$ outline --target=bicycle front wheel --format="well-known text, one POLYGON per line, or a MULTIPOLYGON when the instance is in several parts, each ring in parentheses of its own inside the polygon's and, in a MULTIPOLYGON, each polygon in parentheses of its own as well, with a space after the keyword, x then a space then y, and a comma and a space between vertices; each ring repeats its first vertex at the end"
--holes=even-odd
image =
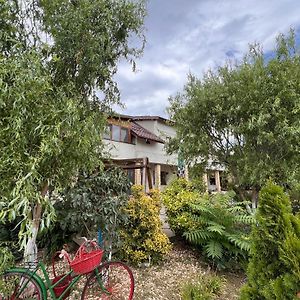
POLYGON ((128 266, 121 262, 107 262, 97 268, 97 270, 89 277, 83 290, 81 300, 130 300, 133 298, 134 288, 134 280, 132 272, 128 266))
POLYGON ((1 276, 0 300, 43 300, 41 288, 34 278, 31 278, 30 275, 22 272, 8 272, 1 276))

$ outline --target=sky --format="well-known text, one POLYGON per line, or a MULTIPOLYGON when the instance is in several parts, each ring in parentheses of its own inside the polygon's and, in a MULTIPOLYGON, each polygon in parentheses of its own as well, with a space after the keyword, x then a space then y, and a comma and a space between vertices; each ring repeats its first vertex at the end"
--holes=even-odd
POLYGON ((142 57, 136 61, 137 65, 137 72, 132 72, 131 66, 124 62, 120 63, 118 73, 115 78, 119 86, 122 101, 125 105, 125 109, 115 108, 119 113, 134 115, 156 115, 164 117, 168 117, 166 110, 168 103, 168 98, 175 95, 182 90, 187 80, 187 76, 189 72, 201 78, 208 69, 215 69, 218 65, 222 65, 229 59, 238 60, 242 58, 251 43, 258 42, 262 45, 264 51, 267 55, 274 49, 276 36, 280 33, 287 33, 292 26, 300 34, 300 0, 148 0, 147 8, 148 14, 145 20, 145 33, 147 42, 142 57))

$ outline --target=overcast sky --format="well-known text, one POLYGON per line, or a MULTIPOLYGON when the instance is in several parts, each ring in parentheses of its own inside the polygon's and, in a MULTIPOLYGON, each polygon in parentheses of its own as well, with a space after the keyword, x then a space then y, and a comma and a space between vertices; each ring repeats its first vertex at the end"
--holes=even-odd
POLYGON ((300 28, 300 0, 152 0, 148 0, 148 15, 145 22, 147 43, 145 48, 143 57, 137 61, 137 72, 133 73, 129 64, 121 63, 116 77, 121 93, 121 99, 126 106, 125 110, 118 108, 118 112, 131 115, 156 115, 167 117, 166 110, 168 103, 168 97, 181 91, 187 79, 187 74, 191 72, 199 77, 210 68, 214 68, 218 65, 222 65, 229 58, 240 59, 247 50, 249 43, 258 42, 262 45, 265 52, 273 50, 275 38, 278 33, 287 33, 290 27, 295 28, 297 32, 300 28))

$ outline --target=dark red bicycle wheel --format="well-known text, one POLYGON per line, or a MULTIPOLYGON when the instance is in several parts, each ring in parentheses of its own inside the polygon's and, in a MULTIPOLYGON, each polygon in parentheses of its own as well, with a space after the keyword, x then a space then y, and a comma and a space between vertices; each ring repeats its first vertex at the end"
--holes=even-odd
POLYGON ((38 283, 32 278, 28 274, 21 272, 9 272, 1 276, 1 280, 3 284, 4 291, 0 291, 0 300, 39 300, 43 300, 41 288, 38 283))
POLYGON ((89 277, 83 290, 81 300, 129 300, 133 299, 134 287, 134 280, 132 272, 129 267, 125 264, 121 262, 108 262, 98 267, 98 277, 95 272, 89 277), (99 284, 99 279, 97 278, 101 278, 102 285, 105 289, 101 288, 101 284, 99 284))

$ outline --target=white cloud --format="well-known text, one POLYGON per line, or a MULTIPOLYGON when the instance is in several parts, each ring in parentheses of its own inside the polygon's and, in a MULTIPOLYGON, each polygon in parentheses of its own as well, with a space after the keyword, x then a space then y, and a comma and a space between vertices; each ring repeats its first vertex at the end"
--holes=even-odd
POLYGON ((264 51, 270 51, 274 47, 275 37, 281 32, 286 33, 291 26, 297 29, 300 25, 300 6, 298 1, 294 0, 244 0, 240 1, 232 0, 199 1, 195 0, 149 0, 149 16, 146 21, 147 33, 147 44, 143 58, 138 61, 138 72, 133 74, 129 65, 121 64, 116 78, 120 85, 122 99, 125 103, 127 108, 123 113, 134 114, 154 114, 165 115, 165 109, 168 104, 168 97, 181 90, 186 81, 187 75, 190 71, 200 76, 207 70, 225 62, 229 56, 235 59, 240 59, 247 50, 249 43, 258 42, 262 44, 264 51))

